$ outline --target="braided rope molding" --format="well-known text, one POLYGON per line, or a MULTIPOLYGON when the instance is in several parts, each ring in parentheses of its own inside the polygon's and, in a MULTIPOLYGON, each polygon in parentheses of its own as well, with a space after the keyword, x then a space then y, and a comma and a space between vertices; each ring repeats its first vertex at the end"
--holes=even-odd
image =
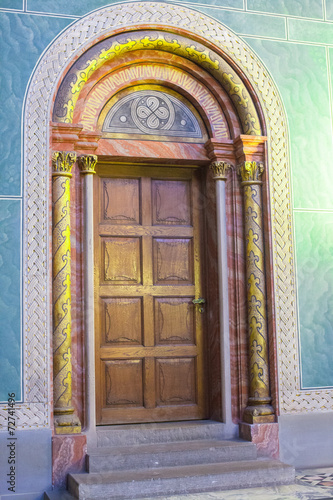
MULTIPOLYGON (((276 86, 260 61, 246 44, 225 27, 213 19, 199 12, 167 3, 136 2, 120 4, 101 9, 80 19, 57 38, 42 57, 32 77, 26 99, 24 117, 24 250, 24 360, 25 370, 24 391, 26 403, 17 405, 18 426, 22 428, 51 426, 48 402, 51 398, 50 385, 50 358, 49 345, 51 333, 50 319, 49 244, 49 136, 48 125, 52 100, 58 80, 71 60, 92 44, 99 37, 110 35, 118 29, 133 27, 140 30, 140 25, 155 25, 180 28, 200 35, 222 49, 238 66, 250 80, 259 99, 268 125, 269 162, 268 169, 270 184, 274 257, 274 272, 280 389, 280 412, 286 412, 330 410, 333 390, 300 391, 297 345, 296 301, 292 241, 292 225, 290 195, 287 132, 287 126, 282 104, 276 86), (32 407, 37 412, 32 414, 32 407)), ((0 424, 6 414, 0 411, 0 424)))

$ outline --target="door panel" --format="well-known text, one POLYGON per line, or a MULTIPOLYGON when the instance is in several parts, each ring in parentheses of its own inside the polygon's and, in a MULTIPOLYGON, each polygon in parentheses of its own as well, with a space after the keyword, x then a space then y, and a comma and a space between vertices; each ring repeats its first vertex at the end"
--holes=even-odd
POLYGON ((201 273, 202 266, 200 249, 201 217, 198 207, 200 185, 196 169, 187 168, 122 167, 101 166, 94 188, 95 209, 95 302, 97 423, 102 424, 194 419, 206 418, 204 371, 203 316, 192 302, 193 299, 203 295, 201 273))

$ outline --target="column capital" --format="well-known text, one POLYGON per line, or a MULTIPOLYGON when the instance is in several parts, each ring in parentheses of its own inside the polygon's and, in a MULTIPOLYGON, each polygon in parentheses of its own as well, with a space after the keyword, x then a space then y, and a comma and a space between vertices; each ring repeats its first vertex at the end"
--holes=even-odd
POLYGON ((72 167, 76 160, 76 153, 72 151, 71 152, 61 151, 54 151, 52 154, 52 176, 63 176, 72 177, 71 171, 72 167))
POLYGON ((261 163, 254 161, 246 161, 237 167, 237 173, 241 178, 242 182, 242 186, 246 185, 257 184, 262 184, 261 177, 264 171, 264 167, 263 163, 261 163))
POLYGON ((231 164, 224 161, 215 161, 210 164, 210 168, 213 172, 214 177, 212 178, 215 180, 221 180, 226 181, 227 177, 227 171, 232 169, 232 165, 231 164))
POLYGON ((78 162, 80 170, 81 170, 81 174, 96 174, 95 167, 98 159, 97 155, 83 155, 78 157, 78 162))

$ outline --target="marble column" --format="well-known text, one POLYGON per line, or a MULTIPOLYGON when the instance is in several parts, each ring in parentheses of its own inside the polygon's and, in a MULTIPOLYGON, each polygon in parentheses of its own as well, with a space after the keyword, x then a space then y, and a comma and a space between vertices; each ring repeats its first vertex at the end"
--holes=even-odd
POLYGON ((95 170, 97 159, 97 155, 83 155, 78 158, 79 167, 84 178, 83 191, 84 189, 84 295, 84 313, 85 335, 85 361, 86 391, 85 395, 86 401, 86 422, 85 429, 87 436, 88 444, 95 444, 96 413, 95 402, 95 375, 94 320, 94 258, 93 215, 93 176, 96 172, 95 170))
POLYGON ((244 196, 245 233, 246 270, 247 292, 248 324, 249 354, 249 400, 243 416, 243 421, 251 424, 271 422, 275 421, 274 411, 271 405, 269 372, 267 322, 266 313, 266 290, 265 281, 264 248, 262 209, 261 177, 264 171, 264 164, 254 161, 246 161, 238 167, 238 173, 241 178, 244 196))
POLYGON ((72 407, 72 373, 71 350, 71 255, 70 232, 70 187, 71 169, 76 160, 76 154, 72 152, 56 151, 52 153, 52 210, 53 226, 52 231, 53 283, 52 287, 53 293, 53 375, 54 397, 54 421, 56 434, 75 434, 81 432, 81 424, 72 407))
POLYGON ((221 348, 222 393, 222 398, 223 402, 222 413, 223 422, 227 424, 232 424, 231 395, 230 351, 229 328, 228 274, 227 251, 226 205, 226 195, 225 186, 227 178, 227 171, 232 168, 229 163, 222 161, 213 161, 210 166, 213 173, 213 179, 215 180, 216 194, 217 228, 218 256, 218 261, 220 306, 221 348))

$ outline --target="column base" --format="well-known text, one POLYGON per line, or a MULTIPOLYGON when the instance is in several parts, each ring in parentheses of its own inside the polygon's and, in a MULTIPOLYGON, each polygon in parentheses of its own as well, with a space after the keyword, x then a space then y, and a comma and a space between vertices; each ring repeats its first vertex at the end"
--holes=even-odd
POLYGON ((80 434, 82 429, 81 427, 81 423, 78 417, 72 413, 68 414, 54 415, 54 426, 55 434, 59 435, 60 434, 80 434))
POLYGON ((253 424, 258 423, 273 423, 276 421, 273 407, 271 405, 271 397, 250 397, 248 401, 248 405, 245 410, 243 416, 242 420, 247 423, 253 424))
POLYGON ((276 419, 274 414, 264 415, 259 415, 254 413, 256 412, 247 412, 246 409, 243 415, 243 421, 249 424, 273 423, 275 423, 276 419))

